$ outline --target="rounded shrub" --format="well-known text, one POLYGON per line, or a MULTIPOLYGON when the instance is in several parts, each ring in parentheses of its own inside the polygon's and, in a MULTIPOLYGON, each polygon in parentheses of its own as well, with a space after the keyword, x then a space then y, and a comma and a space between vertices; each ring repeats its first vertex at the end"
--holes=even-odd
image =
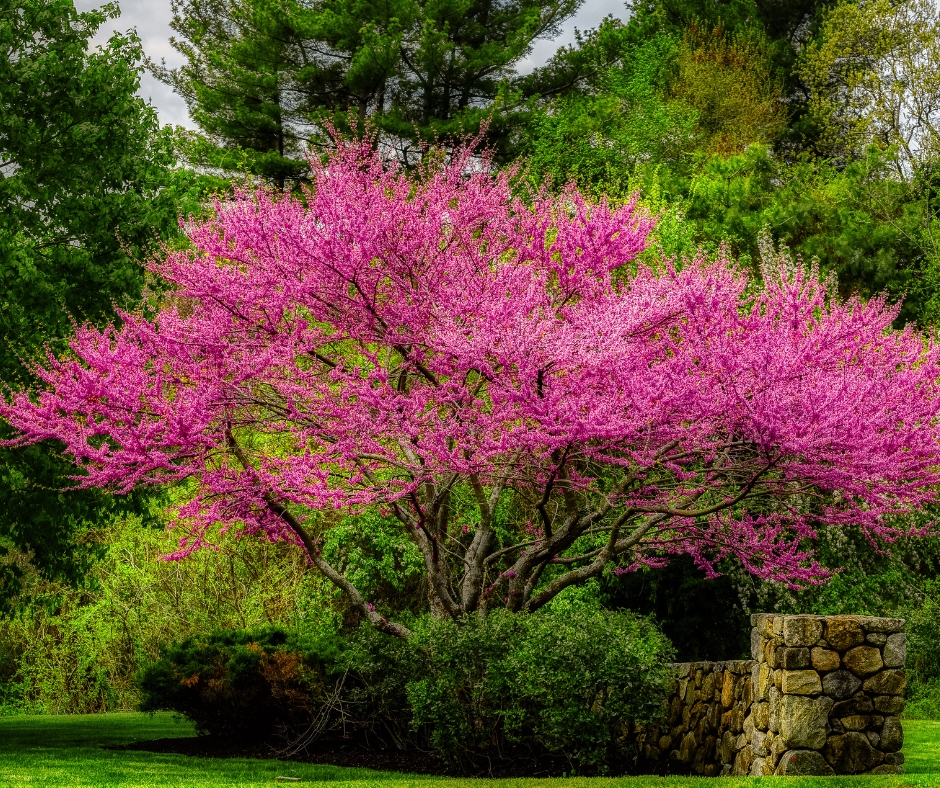
POLYGON ((170 709, 191 718, 202 733, 260 742, 278 737, 314 748, 314 738, 306 734, 316 720, 317 731, 342 730, 342 735, 372 747, 431 750, 452 770, 470 773, 519 759, 562 764, 561 770, 592 774, 624 770, 633 754, 629 724, 660 718, 673 680, 667 665, 673 654, 672 645, 651 622, 632 613, 607 611, 593 607, 565 606, 522 615, 499 610, 485 616, 473 613, 460 622, 427 616, 411 621, 412 635, 407 641, 384 635, 365 625, 349 633, 333 633, 318 640, 299 638, 283 630, 231 631, 187 639, 170 647, 139 675, 145 710, 170 709))
POLYGON ((577 771, 605 772, 623 763, 632 753, 630 739, 624 735, 629 721, 646 722, 661 716, 673 679, 667 665, 673 653, 671 644, 652 623, 633 614, 589 608, 568 608, 523 615, 496 611, 485 617, 472 614, 460 626, 449 620, 423 618, 409 644, 421 658, 423 675, 406 684, 415 727, 423 727, 431 745, 444 759, 467 766, 513 749, 563 756, 577 771))
POLYGON ((333 674, 341 659, 342 641, 336 638, 313 639, 299 637, 277 627, 252 632, 230 630, 187 638, 162 650, 160 658, 142 669, 137 678, 143 694, 142 711, 172 710, 192 720, 201 734, 257 741, 269 740, 277 733, 303 727, 330 705, 334 694, 333 674))

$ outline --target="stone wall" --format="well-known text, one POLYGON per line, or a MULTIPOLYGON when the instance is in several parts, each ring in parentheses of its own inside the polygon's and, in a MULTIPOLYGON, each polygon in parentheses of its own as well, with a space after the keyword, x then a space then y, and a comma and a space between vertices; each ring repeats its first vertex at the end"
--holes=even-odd
POLYGON ((638 747, 637 771, 647 773, 718 775, 771 775, 898 774, 903 772, 903 734, 899 717, 904 705, 906 643, 903 620, 853 616, 794 616, 759 614, 752 616, 752 660, 674 664, 676 678, 666 717, 656 723, 634 727, 630 733, 638 747))
POLYGON ((760 614, 752 617, 752 644, 754 701, 744 725, 751 744, 742 749, 741 764, 735 763, 737 774, 747 765, 749 774, 894 774, 903 772, 903 734, 899 717, 904 705, 906 647, 903 620, 852 616, 819 617, 760 614))
POLYGON ((668 714, 661 722, 635 727, 633 734, 639 750, 638 771, 646 773, 691 773, 707 776, 715 776, 730 773, 731 766, 723 770, 724 764, 731 764, 749 742, 744 733, 745 720, 752 701, 752 660, 738 660, 721 662, 680 663, 673 665, 676 675, 673 692, 668 703, 668 714))

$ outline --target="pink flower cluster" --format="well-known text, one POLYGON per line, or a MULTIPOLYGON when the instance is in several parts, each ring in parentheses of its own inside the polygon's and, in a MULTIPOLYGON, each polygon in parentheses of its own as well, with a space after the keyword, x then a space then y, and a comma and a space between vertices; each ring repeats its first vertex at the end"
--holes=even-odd
POLYGON ((314 562, 378 623, 382 618, 321 555, 315 535, 327 511, 384 506, 421 548, 441 609, 454 615, 500 600, 514 609, 539 607, 566 586, 611 568, 656 564, 672 553, 691 553, 703 567, 734 555, 757 575, 797 584, 826 576, 810 555, 818 523, 859 526, 874 539, 893 539, 900 517, 936 499, 938 476, 938 352, 932 341, 911 329, 892 330, 897 311, 881 299, 838 301, 814 272, 779 267, 760 286, 734 265, 701 259, 651 268, 636 262, 654 223, 633 205, 591 204, 575 190, 526 198, 514 194, 512 173, 493 174, 465 151, 416 178, 383 163, 366 143, 341 147, 327 162, 313 165, 313 185, 301 199, 257 191, 217 205, 215 219, 186 227, 192 248, 168 254, 153 268, 173 289, 157 315, 121 313, 120 326, 79 328, 68 356, 50 359, 37 372, 43 387, 11 395, 1 412, 26 442, 61 440, 80 467, 79 484, 127 491, 137 485, 195 480, 193 496, 177 513, 186 530, 178 557, 199 548, 204 530, 219 522, 304 545, 314 562), (516 496, 518 545, 498 541, 493 516, 504 496, 516 496), (471 520, 448 517, 455 488, 469 489, 479 508, 471 520))

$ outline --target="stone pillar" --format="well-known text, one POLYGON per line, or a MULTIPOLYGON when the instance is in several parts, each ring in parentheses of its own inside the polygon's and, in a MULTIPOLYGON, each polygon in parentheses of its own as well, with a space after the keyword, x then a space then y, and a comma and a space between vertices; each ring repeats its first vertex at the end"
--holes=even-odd
POLYGON ((733 774, 770 775, 897 774, 903 773, 903 735, 899 717, 904 705, 906 647, 903 620, 856 616, 789 616, 774 614, 752 615, 752 665, 753 704, 743 726, 751 741, 734 765, 733 774))

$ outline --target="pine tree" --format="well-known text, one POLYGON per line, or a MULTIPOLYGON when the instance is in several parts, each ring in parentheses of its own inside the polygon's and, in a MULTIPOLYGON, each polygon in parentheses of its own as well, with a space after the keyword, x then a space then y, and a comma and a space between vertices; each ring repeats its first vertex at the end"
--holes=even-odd
POLYGON ((386 141, 410 150, 417 139, 450 138, 477 133, 484 119, 491 121, 491 137, 498 138, 506 110, 523 96, 511 89, 517 62, 529 52, 535 39, 556 33, 560 23, 572 15, 583 0, 513 0, 501 4, 488 0, 395 0, 379 5, 357 0, 325 0, 309 6, 295 0, 183 0, 174 5, 174 46, 188 59, 178 70, 150 64, 157 76, 173 86, 187 100, 194 120, 222 152, 235 147, 243 150, 252 171, 280 185, 304 172, 303 145, 320 140, 326 127, 348 130, 351 122, 367 121, 385 134, 386 141))

